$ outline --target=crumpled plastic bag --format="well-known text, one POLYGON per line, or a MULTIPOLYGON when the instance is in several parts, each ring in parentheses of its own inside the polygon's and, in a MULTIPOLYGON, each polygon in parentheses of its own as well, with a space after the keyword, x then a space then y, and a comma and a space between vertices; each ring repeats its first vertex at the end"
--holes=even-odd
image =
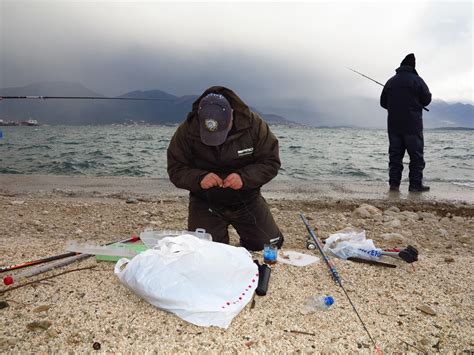
POLYGON ((229 326, 233 318, 241 311, 250 300, 258 284, 258 267, 252 260, 251 254, 244 248, 232 246, 200 239, 192 235, 182 235, 173 237, 167 237, 158 241, 156 246, 136 256, 131 260, 124 258, 120 259, 115 266, 115 274, 126 287, 156 307, 173 313, 182 319, 199 326, 214 326, 225 328, 229 326))
POLYGON ((347 259, 350 257, 356 257, 369 260, 380 260, 382 250, 376 247, 371 239, 366 239, 365 230, 359 231, 351 229, 345 229, 331 235, 325 240, 324 251, 342 259, 347 259))

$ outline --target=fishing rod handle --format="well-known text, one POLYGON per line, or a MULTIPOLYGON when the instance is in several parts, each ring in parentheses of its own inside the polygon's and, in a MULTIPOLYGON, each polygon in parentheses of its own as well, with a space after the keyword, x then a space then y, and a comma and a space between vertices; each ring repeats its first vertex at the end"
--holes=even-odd
POLYGON ((19 273, 14 275, 10 275, 3 278, 3 283, 8 286, 18 282, 23 279, 37 275, 51 270, 59 267, 66 266, 76 261, 84 259, 91 255, 85 254, 79 254, 66 259, 62 259, 51 263, 35 267, 19 273))

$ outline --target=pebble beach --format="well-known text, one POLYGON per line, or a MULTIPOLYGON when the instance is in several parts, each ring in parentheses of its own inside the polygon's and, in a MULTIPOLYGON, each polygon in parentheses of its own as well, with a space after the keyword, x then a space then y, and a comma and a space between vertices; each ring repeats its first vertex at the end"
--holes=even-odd
MULTIPOLYGON (((165 353, 286 353, 290 352, 335 353, 375 353, 374 346, 340 287, 336 285, 323 261, 302 267, 279 263, 273 265, 267 296, 257 296, 236 316, 227 330, 214 327, 199 327, 186 322, 145 302, 120 283, 113 273, 114 263, 97 261, 91 258, 23 280, 10 286, 0 286, 0 353, 34 352, 165 353), (331 294, 336 301, 330 310, 304 314, 300 311, 306 297, 322 294, 331 294)), ((474 349, 473 245, 474 209, 471 190, 451 190, 443 196, 442 187, 427 196, 410 196, 406 193, 387 195, 386 186, 361 187, 356 191, 343 186, 270 186, 263 193, 285 237, 284 249, 320 256, 316 251, 306 250, 307 231, 299 216, 302 211, 322 240, 345 227, 363 229, 376 246, 384 249, 412 245, 419 251, 419 260, 412 264, 385 256, 383 261, 395 264, 397 268, 388 268, 332 258, 348 293, 372 337, 383 353, 472 353, 474 349)), ((187 193, 160 179, 62 177, 23 175, 0 175, 0 267, 63 253, 68 240, 84 243, 102 244, 136 235, 146 228, 184 230, 187 222, 187 193)), ((231 228, 231 245, 238 245, 238 235, 231 228)), ((253 253, 254 259, 262 260, 262 253, 253 253)))

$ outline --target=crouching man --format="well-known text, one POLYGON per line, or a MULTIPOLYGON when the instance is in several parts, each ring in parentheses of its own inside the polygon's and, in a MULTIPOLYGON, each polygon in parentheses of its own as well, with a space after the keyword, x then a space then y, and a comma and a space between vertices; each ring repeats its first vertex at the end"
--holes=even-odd
POLYGON ((277 175, 280 165, 278 141, 266 123, 256 114, 231 90, 224 87, 216 86, 208 89, 193 103, 192 110, 185 121, 180 125, 172 138, 167 151, 167 168, 170 179, 175 186, 190 191, 189 202, 188 230, 193 231, 197 228, 203 228, 212 235, 213 241, 229 244, 228 226, 232 225, 240 236, 240 245, 251 251, 263 250, 264 244, 271 243, 281 247, 284 239, 260 191, 261 186, 268 182, 277 175))

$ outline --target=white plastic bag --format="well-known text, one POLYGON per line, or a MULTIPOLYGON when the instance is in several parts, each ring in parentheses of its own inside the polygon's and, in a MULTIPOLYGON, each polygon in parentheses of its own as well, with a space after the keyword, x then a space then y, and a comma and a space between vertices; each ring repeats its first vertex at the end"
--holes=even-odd
POLYGON ((356 257, 371 260, 379 260, 381 256, 381 249, 376 248, 372 240, 367 238, 366 240, 365 231, 358 232, 354 230, 343 230, 331 235, 326 239, 324 247, 324 252, 329 252, 335 256, 344 259, 351 257, 356 257))
POLYGON ((174 313, 184 320, 199 326, 215 326, 227 329, 233 319, 245 306, 251 299, 258 282, 258 267, 252 260, 250 253, 244 248, 203 240, 191 235, 182 235, 175 237, 168 237, 158 241, 154 249, 150 249, 129 260, 125 258, 120 259, 115 266, 115 273, 124 285, 141 297, 158 308, 174 313))

